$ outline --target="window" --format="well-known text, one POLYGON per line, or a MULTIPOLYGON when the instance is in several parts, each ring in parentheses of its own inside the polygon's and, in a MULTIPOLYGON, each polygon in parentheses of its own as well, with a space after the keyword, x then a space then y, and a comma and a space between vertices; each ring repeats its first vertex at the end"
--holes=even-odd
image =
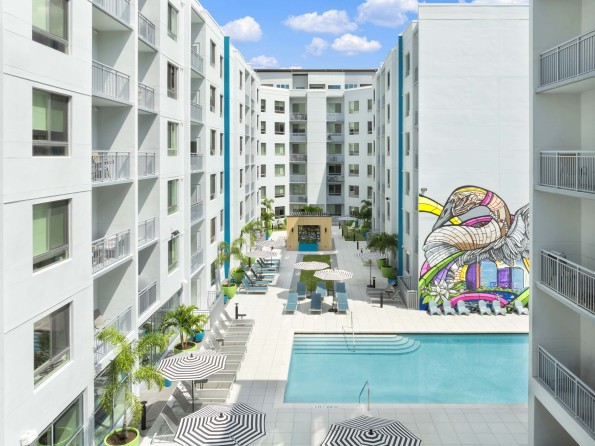
POLYGON ((275 113, 285 113, 285 102, 283 101, 275 101, 275 113))
POLYGON ((275 146, 275 155, 285 155, 285 144, 283 143, 276 143, 275 146))
POLYGON ((68 0, 33 0, 32 35, 33 40, 54 49, 65 53, 68 49, 68 0))
POLYGON ((386 109, 386 122, 390 124, 391 114, 390 104, 387 104, 386 109))
POLYGON ((216 174, 211 174, 210 177, 210 185, 209 190, 210 196, 210 200, 212 200, 215 198, 216 194, 216 174))
POLYGON ((359 176, 359 164, 349 164, 349 176, 355 177, 359 176))
POLYGON ((266 166, 267 165, 263 164, 261 166, 261 176, 262 178, 266 177, 266 166))
POLYGON ((224 229, 224 210, 222 209, 221 208, 219 217, 220 223, 220 227, 219 229, 221 233, 224 229))
POLYGON ((266 121, 261 121, 260 126, 260 133, 262 134, 266 134, 266 121))
POLYGON ((262 112, 266 112, 266 101, 265 99, 261 99, 260 104, 261 104, 260 111, 262 112))
POLYGON ((256 166, 256 178, 259 179, 260 177, 260 166, 256 166))
POLYGON ((368 178, 372 178, 373 176, 373 166, 369 164, 367 166, 367 176, 368 178))
POLYGON ((240 220, 242 220, 244 216, 243 207, 244 202, 242 201, 240 201, 239 212, 239 216, 240 220))
POLYGON ((278 206, 280 207, 275 207, 275 211, 274 209, 276 219, 277 218, 284 218, 285 216, 285 207, 283 206, 278 206))
POLYGON ((177 80, 178 68, 174 65, 168 62, 167 67, 167 91, 168 97, 175 99, 177 98, 177 80))
POLYGON ((389 220, 390 218, 390 201, 387 201, 386 204, 386 215, 389 220))
POLYGON ((278 135, 284 135, 285 133, 285 123, 279 122, 275 122, 275 134, 278 135))
POLYGON ((359 122, 349 122, 349 135, 359 135, 359 122))
POLYGON ((349 155, 359 155, 359 143, 349 143, 349 155))
POLYGON ((367 102, 367 109, 368 111, 372 111, 373 107, 373 101, 372 99, 368 99, 367 102))
POLYGON ((211 66, 215 67, 216 63, 216 44, 211 39, 210 44, 210 62, 211 66))
POLYGON ((175 270, 178 266, 178 241, 180 237, 176 236, 171 238, 168 242, 168 272, 170 273, 175 270))
POLYGON ((168 3, 168 19, 167 17, 168 34, 172 39, 177 40, 178 26, 178 10, 170 3, 168 3))
POLYGON ((349 114, 353 114, 359 112, 359 101, 349 101, 349 114))
POLYGON ((210 155, 214 156, 216 153, 216 130, 211 130, 210 133, 210 155))
POLYGON ((359 186, 351 185, 349 187, 349 197, 356 198, 360 197, 359 196, 359 186))
POLYGON ((239 122, 242 123, 243 121, 243 105, 241 104, 239 104, 239 122))
POLYGON ((167 198, 167 202, 168 216, 178 211, 178 180, 170 180, 167 184, 167 191, 168 195, 167 198))
POLYGON ((372 199, 373 192, 373 188, 369 186, 367 188, 367 199, 370 200, 372 199))
POLYGON ((35 271, 61 261, 67 259, 69 254, 69 245, 68 247, 69 231, 68 223, 69 217, 69 200, 62 200, 52 202, 34 205, 33 208, 33 271, 35 271))
POLYGON ((367 143, 367 153, 369 156, 373 156, 374 154, 373 143, 369 142, 371 143, 367 143))
POLYGON ((210 222, 210 242, 213 243, 215 242, 216 238, 216 217, 213 217, 210 222))
POLYGON ((242 188, 243 186, 243 169, 240 169, 239 174, 239 187, 242 188))
POLYGON ((341 89, 341 85, 336 85, 332 84, 327 86, 327 89, 331 89, 336 90, 341 89))
POLYGON ((390 71, 387 71, 387 77, 386 75, 387 85, 387 90, 389 90, 391 86, 391 75, 390 71))
POLYGON ((391 182, 390 169, 387 169, 386 174, 387 188, 390 188, 391 186, 391 182))
POLYGON ((68 143, 69 97, 58 95, 43 91, 34 89, 32 100, 32 137, 33 141, 32 152, 33 156, 64 156, 68 155, 68 143))
POLYGON ((284 177, 285 175, 285 165, 283 164, 276 164, 275 167, 275 176, 278 177, 284 177))
POLYGON ((221 132, 219 135, 219 155, 221 156, 223 155, 224 147, 224 134, 221 132))
POLYGON ((265 156, 266 156, 267 149, 266 148, 266 143, 261 143, 260 146, 260 155, 265 156))
POLYGON ((167 129, 167 140, 168 156, 177 156, 178 150, 178 124, 173 122, 168 122, 167 129))
POLYGON ((53 373, 70 360, 70 305, 67 305, 35 322, 34 327, 34 337, 33 341, 34 359, 34 384, 37 385, 44 379, 53 373))
POLYGON ((243 73, 241 69, 239 72, 239 89, 242 90, 243 90, 243 73))
POLYGON ((85 444, 83 425, 83 398, 81 394, 45 429, 33 444, 36 445, 43 445, 54 446, 63 445, 76 446, 85 444))
POLYGON ((278 198, 285 197, 285 186, 283 185, 278 185, 280 186, 275 186, 275 198, 278 198))
POLYGON ((408 92, 405 96, 405 116, 409 116, 410 114, 410 95, 408 92))
POLYGON ((220 183, 220 194, 223 194, 224 190, 224 173, 222 172, 221 171, 219 175, 220 183))
POLYGON ((340 196, 342 193, 340 184, 330 184, 328 187, 328 195, 331 196, 340 196))
POLYGON ((243 151, 243 138, 244 137, 240 136, 239 143, 239 155, 242 155, 243 151))
POLYGON ((409 156, 410 154, 411 143, 410 138, 410 134, 411 133, 407 132, 405 134, 405 155, 409 156))
POLYGON ((309 89, 320 89, 322 90, 326 88, 325 84, 309 84, 309 89))
POLYGON ((405 265, 406 273, 409 273, 410 271, 410 253, 408 252, 406 252, 405 257, 405 265))
POLYGON ((349 89, 358 88, 358 84, 345 84, 345 88, 346 90, 349 89))
POLYGON ((214 113, 216 110, 216 89, 214 86, 210 86, 210 94, 209 99, 210 111, 214 113))
POLYGON ((367 132, 368 134, 372 134, 373 132, 373 125, 372 121, 367 121, 367 132))
POLYGON ((216 281, 216 276, 217 272, 216 261, 212 263, 210 269, 210 276, 211 286, 215 285, 216 281))
POLYGON ((261 186, 260 188, 260 192, 261 198, 266 198, 266 188, 265 186, 261 186))
POLYGON ((277 88, 285 89, 289 89, 289 84, 277 84, 276 87, 277 88))
POLYGON ((411 58, 410 53, 406 53, 405 58, 405 77, 409 76, 411 67, 411 58))
MULTIPOLYGON (((219 59, 220 64, 219 65, 219 75, 221 79, 223 79, 224 69, 224 60, 223 56, 220 56, 219 59)), ((215 65, 213 64, 212 64, 213 66, 215 65)))
POLYGON ((405 191, 406 195, 410 196, 411 185, 410 172, 405 172, 405 191))
POLYGON ((410 213, 406 211, 405 214, 405 230, 408 235, 410 232, 410 224, 411 226, 410 217, 410 213))
POLYGON ((219 113, 221 118, 223 116, 224 102, 224 98, 222 94, 220 94, 219 109, 219 113))

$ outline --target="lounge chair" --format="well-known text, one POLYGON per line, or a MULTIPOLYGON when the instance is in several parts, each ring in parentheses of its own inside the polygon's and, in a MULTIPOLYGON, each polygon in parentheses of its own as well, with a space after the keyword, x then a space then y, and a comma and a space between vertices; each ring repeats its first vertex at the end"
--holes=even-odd
POLYGON ((486 301, 482 300, 479 300, 478 305, 478 310, 481 316, 482 315, 491 315, 493 314, 490 308, 487 307, 486 301))
POLYGON ((467 306, 465 302, 463 300, 459 300, 456 305, 456 308, 459 315, 470 315, 470 310, 467 306))
POLYGON ((309 310, 310 314, 315 313, 321 313, 322 311, 322 299, 319 293, 312 293, 311 298, 310 304, 310 308, 309 310))
POLYGON ((263 276, 252 276, 251 277, 250 272, 246 272, 244 277, 249 281, 251 285, 256 286, 267 286, 271 284, 273 278, 263 279, 258 278, 263 276))
POLYGON ((442 315, 442 313, 441 309, 437 306, 435 301, 434 300, 430 300, 428 303, 428 311, 431 316, 435 314, 440 315, 442 315))
POLYGON ((239 345, 244 346, 248 343, 249 337, 249 333, 222 333, 216 326, 212 326, 211 329, 212 333, 215 337, 216 340, 224 345, 239 345))
POLYGON ((450 301, 443 299, 443 305, 442 303, 444 315, 446 315, 450 314, 454 316, 456 315, 455 309, 452 306, 450 302, 450 301))
POLYGON ((280 264, 280 260, 278 259, 270 259, 266 261, 262 259, 257 259, 257 260, 256 264, 263 268, 264 269, 274 269, 278 271, 280 264))
POLYGON ((227 312, 228 311, 222 311, 222 320, 223 320, 230 326, 235 326, 233 325, 242 326, 253 326, 255 322, 253 319, 235 319, 231 318, 227 312))
POLYGON ((506 316, 507 313, 505 309, 501 307, 500 301, 497 299, 492 302, 492 306, 494 314, 495 315, 502 315, 506 316))
POLYGON ((298 293, 296 292, 289 292, 287 302, 285 306, 285 313, 293 313, 297 310, 298 302, 298 293))
POLYGON ((223 331, 224 336, 234 335, 232 336, 243 335, 249 335, 252 331, 252 326, 245 326, 233 325, 233 326, 222 320, 219 320, 215 325, 223 331))
POLYGON ((306 299, 307 292, 306 288, 306 284, 303 282, 298 282, 297 285, 297 291, 298 299, 301 300, 306 299))
POLYGON ((174 389, 174 392, 171 394, 174 400, 172 409, 178 407, 180 412, 181 412, 185 415, 191 414, 192 408, 191 401, 189 401, 185 394, 181 390, 179 386, 174 389))
POLYGON ((344 282, 337 282, 335 285, 335 292, 338 293, 346 293, 346 287, 344 282))
POLYGON ((316 293, 320 294, 320 295, 322 298, 327 297, 328 293, 327 292, 327 287, 325 282, 318 282, 317 285, 316 289, 316 293))
POLYGON ((273 280, 277 273, 272 271, 270 272, 256 269, 256 268, 251 267, 248 269, 257 279, 258 280, 273 280))
POLYGON ((337 312, 347 313, 346 312, 350 310, 349 309, 348 301, 346 292, 337 292, 337 312))
POLYGON ((268 291, 268 287, 269 286, 253 285, 248 281, 246 277, 245 276, 242 280, 242 282, 243 288, 246 293, 259 293, 266 294, 268 291))
POLYGON ((217 339, 213 336, 210 336, 207 340, 207 344, 212 346, 220 353, 224 355, 230 354, 235 355, 244 355, 246 352, 246 345, 230 344, 226 344, 217 339))
POLYGON ((173 411, 171 407, 166 404, 163 408, 159 416, 164 422, 166 427, 172 433, 161 433, 159 432, 155 433, 151 439, 151 444, 155 440, 165 440, 172 441, 178 429, 180 422, 180 417, 173 411))
POLYGON ((244 352, 240 351, 231 352, 227 351, 221 351, 221 347, 218 348, 218 344, 216 344, 209 338, 207 338, 205 343, 208 347, 208 349, 213 350, 226 356, 226 364, 241 363, 244 357, 244 352))
POLYGON ((523 306, 522 302, 518 300, 515 300, 513 304, 514 306, 514 311, 518 311, 516 312, 520 315, 527 315, 529 314, 529 310, 523 306))

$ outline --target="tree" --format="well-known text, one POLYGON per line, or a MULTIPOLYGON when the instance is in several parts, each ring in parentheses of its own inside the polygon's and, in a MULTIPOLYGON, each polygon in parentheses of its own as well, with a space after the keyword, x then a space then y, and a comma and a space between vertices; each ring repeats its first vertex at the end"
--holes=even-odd
POLYGON ((306 213, 323 213, 323 211, 322 207, 315 205, 306 205, 305 207, 304 205, 303 211, 306 213))
POLYGON ((122 445, 126 441, 129 426, 128 417, 130 412, 130 424, 137 425, 142 415, 142 405, 139 399, 131 390, 131 385, 145 383, 149 389, 155 384, 161 390, 165 382, 164 378, 153 366, 145 365, 138 366, 140 360, 154 348, 165 349, 168 344, 168 337, 158 332, 149 333, 133 343, 128 342, 126 334, 111 326, 103 329, 97 337, 100 342, 104 342, 114 348, 115 357, 109 364, 107 368, 107 381, 100 396, 100 405, 105 412, 110 414, 112 418, 117 405, 123 404, 123 419, 122 428, 119 434, 112 433, 112 435, 119 435, 122 445), (123 401, 119 402, 122 395, 124 396, 123 401))
POLYGON ((221 241, 217 247, 217 255, 214 260, 214 264, 216 268, 216 276, 219 284, 221 284, 221 278, 220 269, 225 263, 229 262, 231 254, 229 245, 226 241, 221 241))
POLYGON ((256 220, 246 224, 242 230, 242 234, 249 234, 250 248, 252 250, 257 239, 261 237, 262 233, 262 224, 260 221, 256 220))
POLYGON ((273 205, 274 199, 264 197, 261 202, 263 208, 261 208, 261 220, 264 224, 266 230, 272 229, 271 226, 271 222, 275 217, 273 209, 273 205))
POLYGON ((231 247, 229 250, 230 256, 239 262, 241 269, 241 265, 248 263, 248 260, 243 251, 243 246, 245 242, 243 235, 232 241, 231 247))
POLYGON ((193 311, 197 308, 193 305, 188 306, 184 305, 180 305, 175 309, 170 311, 164 315, 160 328, 164 334, 171 328, 178 330, 180 338, 180 350, 184 350, 190 347, 190 343, 189 338, 194 336, 195 332, 202 330, 202 326, 206 322, 208 318, 206 315, 197 314, 193 311))
POLYGON ((385 254, 388 262, 389 257, 396 257, 398 252, 398 238, 396 234, 389 234, 385 232, 380 233, 375 233, 369 236, 367 245, 370 251, 376 252, 380 252, 385 254))
POLYGON ((357 218, 362 220, 363 222, 362 226, 369 228, 371 227, 372 213, 372 205, 371 201, 367 200, 361 200, 362 205, 356 216, 357 218))

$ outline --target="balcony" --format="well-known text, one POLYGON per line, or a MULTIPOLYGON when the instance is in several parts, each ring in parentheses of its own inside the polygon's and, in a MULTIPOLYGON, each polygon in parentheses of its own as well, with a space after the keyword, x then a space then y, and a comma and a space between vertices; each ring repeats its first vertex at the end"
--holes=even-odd
POLYGON ((191 204, 191 224, 195 224, 199 222, 204 219, 204 203, 202 201, 195 203, 191 204))
POLYGON ((290 133, 290 136, 289 141, 292 142, 305 142, 307 141, 307 137, 305 132, 299 132, 297 133, 290 133))
POLYGON ((327 138, 328 141, 333 142, 342 142, 344 141, 344 137, 343 133, 328 133, 327 138))
POLYGON ((155 177, 157 174, 156 164, 157 162, 156 153, 138 153, 138 177, 140 178, 155 177))
POLYGON ((249 165, 250 160, 250 156, 247 152, 245 155, 245 165, 249 165))
MULTIPOLYGON (((595 77, 595 30, 584 34, 553 48, 545 52, 540 55, 540 75, 538 92, 588 79, 595 77)), ((573 91, 576 92, 583 90, 574 88, 573 91)), ((593 88, 591 83, 587 88, 593 88)))
POLYGON ((341 174, 330 174, 328 175, 327 176, 327 183, 342 183, 344 180, 344 176, 341 174))
POLYGON ((595 392, 584 382, 542 347, 538 345, 538 356, 537 379, 574 418, 591 436, 595 436, 595 392))
POLYGON ((255 103, 253 99, 251 99, 250 102, 251 109, 254 110, 255 103))
POLYGON ((290 182, 293 183, 306 183, 307 181, 307 175, 305 174, 290 174, 290 182))
POLYGON ((327 163, 343 163, 344 161, 344 155, 342 154, 327 154, 327 163))
POLYGON ((327 113, 327 122, 343 122, 344 120, 344 114, 342 113, 327 113))
POLYGON ((344 201, 343 195, 341 194, 337 194, 339 195, 332 194, 334 195, 328 195, 326 199, 326 203, 329 204, 342 204, 344 201))
POLYGON ((195 123, 202 124, 203 122, 203 109, 202 105, 199 104, 193 100, 190 101, 191 113, 191 121, 195 123))
POLYGON ((138 13, 138 35, 141 40, 148 45, 148 47, 153 49, 156 48, 156 44, 155 35, 156 37, 155 29, 155 25, 144 16, 140 13, 138 13))
POLYGON ((200 46, 198 45, 192 45, 191 52, 191 68, 194 72, 203 76, 204 74, 204 62, 199 50, 200 46))
POLYGON ((305 154, 291 154, 290 157, 290 162, 300 163, 304 163, 307 162, 307 155, 305 154))
POLYGON ((563 302, 574 308, 579 308, 587 312, 592 316, 595 316, 595 272, 581 266, 564 258, 556 252, 542 250, 541 255, 540 284, 552 290, 563 299, 563 302))
POLYGON ((250 136, 250 126, 247 124, 245 124, 245 136, 248 137, 250 136))
POLYGON ((103 185, 130 180, 130 152, 98 151, 92 152, 91 166, 92 182, 94 186, 103 185))
POLYGON ((139 221, 138 228, 138 248, 140 249, 145 246, 156 240, 156 221, 155 217, 153 217, 140 222, 139 221))
POLYGON ((250 164, 255 164, 255 156, 256 155, 252 154, 250 156, 250 164))
POLYGON ((190 168, 191 172, 195 173, 204 171, 203 159, 203 155, 199 154, 191 153, 190 156, 190 168))
POLYGON ((191 255, 191 274, 195 274, 203 265, 204 267, 204 250, 201 249, 191 255))
POLYGON ((113 264, 129 256, 130 254, 130 228, 114 235, 104 237, 92 242, 92 267, 93 275, 107 268, 113 264))
POLYGON ((157 300, 157 282, 155 281, 150 284, 141 290, 139 290, 138 297, 138 314, 139 316, 146 312, 157 300))
POLYGON ((249 107, 250 102, 249 95, 246 94, 245 97, 245 106, 248 107, 249 107))
POLYGON ((125 23, 126 25, 130 25, 130 12, 131 6, 129 0, 92 0, 92 3, 98 7, 103 11, 114 18, 121 22, 125 23))
POLYGON ((299 195, 291 194, 290 197, 290 202, 293 203, 307 203, 307 196, 305 195, 299 195))
POLYGON ((154 89, 139 82, 138 87, 138 104, 139 108, 153 112, 155 112, 155 94, 154 89))
MULTIPOLYGON (((97 61, 93 61, 92 72, 92 87, 93 95, 97 95, 113 101, 129 103, 130 99, 130 81, 129 76, 97 61)), ((100 105, 107 105, 105 104, 97 104, 100 105)))
MULTIPOLYGON (((101 328, 112 327, 123 333, 128 334, 132 331, 132 307, 129 307, 106 324, 101 328)), ((94 348, 94 364, 97 364, 114 348, 106 342, 102 342, 97 339, 97 336, 100 330, 95 333, 94 348)))
POLYGON ((307 114, 305 113, 291 113, 290 116, 290 121, 307 121, 307 114))
POLYGON ((595 152, 545 151, 540 153, 540 175, 539 182, 540 186, 549 187, 571 191, 595 194, 595 152))

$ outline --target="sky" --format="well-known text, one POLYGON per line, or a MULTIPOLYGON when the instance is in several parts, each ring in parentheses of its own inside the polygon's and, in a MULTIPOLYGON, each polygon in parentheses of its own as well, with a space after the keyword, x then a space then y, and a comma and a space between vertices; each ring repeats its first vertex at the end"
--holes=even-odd
MULTIPOLYGON (((418 0, 199 0, 230 37, 234 45, 255 68, 378 68, 390 50, 396 45, 398 36, 417 15, 418 0)), ((454 3, 527 4, 529 0, 425 0, 424 3, 454 3)))

